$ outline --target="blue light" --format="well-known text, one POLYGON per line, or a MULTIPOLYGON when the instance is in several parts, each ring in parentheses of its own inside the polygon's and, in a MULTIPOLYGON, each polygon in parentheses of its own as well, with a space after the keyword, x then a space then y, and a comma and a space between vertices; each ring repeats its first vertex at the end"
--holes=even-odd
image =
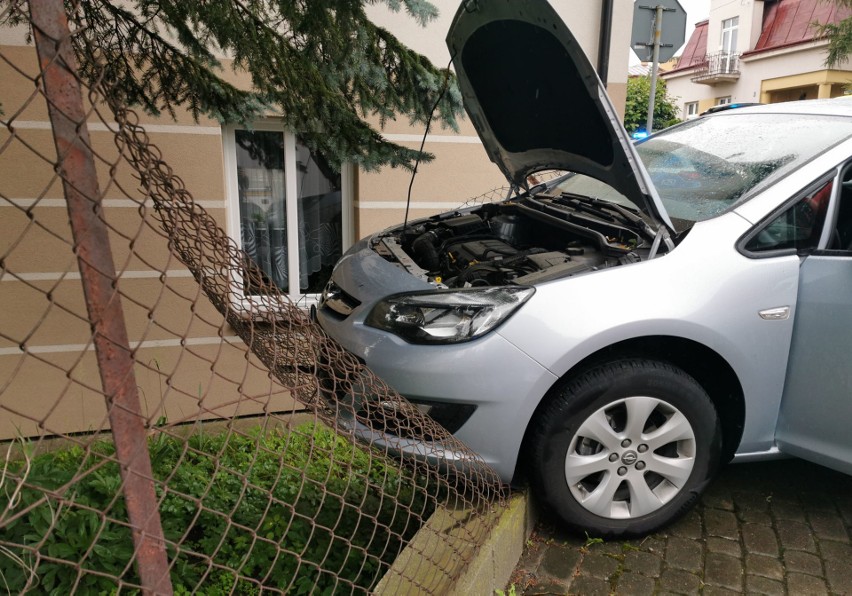
POLYGON ((645 130, 640 129, 632 133, 632 138, 636 140, 646 139, 649 135, 645 130))

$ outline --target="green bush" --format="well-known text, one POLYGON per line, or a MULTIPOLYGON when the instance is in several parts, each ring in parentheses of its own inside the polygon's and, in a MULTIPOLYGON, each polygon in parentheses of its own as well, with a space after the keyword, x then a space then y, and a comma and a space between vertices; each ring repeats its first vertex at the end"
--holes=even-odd
MULTIPOLYGON (((651 83, 650 76, 630 77, 627 84, 627 94, 625 107, 624 124, 627 131, 631 133, 646 125, 648 108, 650 101, 650 91, 651 83)), ((678 115, 677 99, 669 96, 665 80, 658 77, 655 95, 653 121, 653 131, 661 130, 679 122, 678 115)))
MULTIPOLYGON (((201 587, 204 594, 256 594, 262 586, 287 589, 293 594, 350 592, 357 586, 369 591, 433 507, 435 490, 424 479, 393 468, 322 426, 304 425, 292 433, 254 431, 247 435, 197 433, 184 440, 160 434, 149 445, 161 505, 160 511, 165 537, 180 547, 169 547, 175 593, 188 593, 201 587)), ((0 491, 0 554, 0 588, 16 594, 25 586, 30 569, 38 577, 37 593, 64 594, 74 588, 85 593, 114 593, 118 588, 117 578, 134 584, 139 581, 130 562, 133 549, 130 527, 112 520, 127 520, 117 463, 109 460, 113 455, 112 443, 98 442, 87 452, 78 447, 47 453, 32 459, 28 472, 24 462, 12 463, 0 491), (10 504, 16 477, 26 474, 26 486, 10 504), (61 562, 36 557, 34 552, 61 562)))

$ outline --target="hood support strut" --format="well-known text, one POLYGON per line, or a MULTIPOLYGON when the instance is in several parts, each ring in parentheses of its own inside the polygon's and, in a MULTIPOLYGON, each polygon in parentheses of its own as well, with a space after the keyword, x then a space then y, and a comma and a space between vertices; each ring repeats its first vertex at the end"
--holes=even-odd
POLYGON ((610 61, 610 53, 612 22, 613 6, 613 0, 602 0, 599 42, 597 71, 599 78, 604 86, 607 86, 609 59, 610 61))

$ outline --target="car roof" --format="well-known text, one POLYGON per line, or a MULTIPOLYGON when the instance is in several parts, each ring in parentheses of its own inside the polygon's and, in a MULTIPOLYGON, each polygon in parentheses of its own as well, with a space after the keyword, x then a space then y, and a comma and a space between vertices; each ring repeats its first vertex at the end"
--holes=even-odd
POLYGON ((707 115, 714 117, 726 117, 744 113, 753 114, 770 114, 805 115, 827 115, 852 117, 852 96, 845 96, 840 98, 828 99, 805 100, 737 107, 736 109, 727 110, 707 115))

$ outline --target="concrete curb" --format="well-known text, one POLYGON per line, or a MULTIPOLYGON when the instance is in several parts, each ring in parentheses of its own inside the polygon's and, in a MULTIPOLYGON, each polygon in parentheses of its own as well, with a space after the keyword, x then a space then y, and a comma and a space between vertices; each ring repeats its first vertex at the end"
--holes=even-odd
POLYGON ((380 595, 421 593, 493 596, 496 589, 504 589, 523 552, 524 546, 535 525, 536 517, 528 495, 522 492, 514 494, 506 507, 487 514, 494 517, 470 516, 468 512, 439 508, 413 538, 379 583, 374 592, 380 595), (486 542, 478 546, 465 540, 465 536, 476 535, 484 523, 494 523, 486 542), (453 571, 459 574, 453 582, 447 576, 455 575, 453 571), (467 565, 459 569, 467 561, 467 565))

